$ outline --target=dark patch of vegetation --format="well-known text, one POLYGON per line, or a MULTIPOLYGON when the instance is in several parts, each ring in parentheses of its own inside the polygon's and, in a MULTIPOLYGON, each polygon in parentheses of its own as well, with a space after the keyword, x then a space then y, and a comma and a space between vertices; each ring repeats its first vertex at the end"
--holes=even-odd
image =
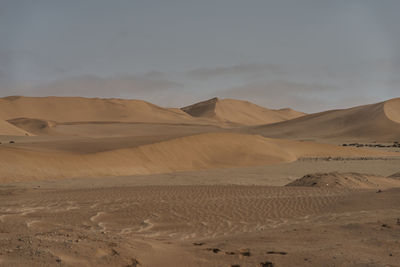
POLYGON ((287 252, 279 251, 268 251, 267 254, 276 254, 283 255, 287 255, 287 252))
POLYGON ((259 265, 259 267, 274 267, 274 264, 273 263, 269 261, 264 261, 266 262, 261 262, 259 265))
POLYGON ((385 148, 400 148, 400 143, 396 141, 394 141, 393 144, 389 144, 389 145, 375 143, 371 144, 353 143, 345 144, 347 143, 342 144, 342 146, 346 146, 361 147, 368 147, 385 148))

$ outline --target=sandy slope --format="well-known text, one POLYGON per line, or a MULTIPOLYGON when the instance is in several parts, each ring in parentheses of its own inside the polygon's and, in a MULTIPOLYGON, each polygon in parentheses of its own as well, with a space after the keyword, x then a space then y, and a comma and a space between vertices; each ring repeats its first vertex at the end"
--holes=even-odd
POLYGON ((12 119, 8 120, 8 124, 9 123, 20 129, 35 135, 48 135, 52 134, 51 128, 55 127, 56 126, 56 122, 37 119, 25 118, 15 118, 17 119, 12 119))
POLYGON ((307 142, 301 142, 264 138, 260 136, 225 133, 213 133, 196 135, 178 138, 157 143, 130 148, 118 149, 102 152, 85 154, 68 151, 41 151, 38 147, 32 149, 10 145, 0 147, 0 173, 2 181, 57 178, 116 176, 138 174, 164 173, 176 171, 210 169, 231 167, 264 165, 294 161, 299 158, 308 157, 379 157, 397 155, 396 153, 368 150, 307 142))
POLYGON ((0 99, 0 118, 5 120, 21 118, 28 118, 60 122, 91 122, 105 121, 130 122, 172 122, 187 123, 194 120, 189 115, 160 107, 144 101, 136 100, 109 99, 71 97, 17 97, 8 97, 0 99))
POLYGON ((393 99, 388 101, 370 105, 360 106, 348 109, 328 111, 304 116, 293 120, 281 122, 275 124, 259 126, 247 129, 245 131, 264 135, 270 137, 290 138, 299 139, 328 139, 351 140, 380 141, 393 141, 400 140, 400 99, 393 99))
POLYGON ((174 136, 178 137, 187 135, 207 132, 226 131, 226 130, 216 125, 198 124, 166 123, 148 123, 126 122, 71 122, 61 123, 43 120, 19 118, 8 121, 18 127, 36 135, 44 136, 87 137, 98 139, 99 138, 128 137, 146 138, 153 136, 174 136))
POLYGON ((400 98, 395 98, 397 99, 392 99, 388 101, 385 102, 384 107, 384 111, 387 117, 395 122, 400 123, 400 98))
POLYGON ((365 174, 353 173, 346 173, 333 172, 329 173, 321 173, 309 174, 286 185, 289 186, 295 186, 318 187, 327 187, 346 188, 369 189, 383 189, 387 188, 400 187, 400 180, 378 176, 365 174))
POLYGON ((231 124, 254 125, 271 123, 283 121, 299 117, 304 115, 304 113, 298 112, 291 109, 272 110, 254 104, 249 102, 231 99, 222 99, 214 98, 209 100, 201 102, 182 108, 182 110, 195 117, 207 118, 219 122, 231 124))
POLYGON ((0 135, 12 135, 17 136, 26 135, 29 134, 25 131, 13 125, 6 121, 0 119, 0 135))

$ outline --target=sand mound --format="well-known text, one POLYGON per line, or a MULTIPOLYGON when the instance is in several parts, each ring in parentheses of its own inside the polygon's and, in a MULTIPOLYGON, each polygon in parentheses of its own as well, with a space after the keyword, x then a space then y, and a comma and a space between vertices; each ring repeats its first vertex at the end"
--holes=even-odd
POLYGON ((294 181, 285 186, 293 186, 316 187, 328 187, 351 188, 366 189, 383 188, 400 187, 400 181, 398 180, 383 177, 371 175, 355 173, 344 173, 333 172, 329 173, 319 173, 306 175, 301 178, 294 181))
POLYGON ((400 126, 399 122, 400 106, 400 99, 394 99, 385 102, 346 109, 328 111, 304 116, 299 118, 270 125, 259 126, 247 129, 245 131, 264 135, 270 137, 290 138, 301 139, 305 138, 326 139, 348 139, 376 141, 389 141, 400 140, 400 126))
POLYGON ((250 102, 231 99, 222 99, 215 98, 201 102, 182 108, 182 110, 194 117, 208 118, 220 122, 230 124, 255 125, 279 122, 299 117, 304 115, 304 113, 299 112, 289 109, 273 110, 261 107, 250 102))
POLYGON ((13 125, 6 121, 2 120, 0 120, 0 135, 14 135, 16 136, 29 135, 29 133, 13 125))
POLYGON ((0 98, 0 118, 6 120, 18 118, 33 118, 47 121, 66 122, 80 122, 87 121, 96 122, 100 121, 121 122, 157 122, 168 123, 172 122, 187 123, 194 121, 191 117, 186 114, 160 107, 144 101, 136 100, 110 99, 89 98, 75 97, 8 97, 4 98, 0 98))
POLYGON ((54 122, 43 120, 36 119, 22 118, 16 118, 18 119, 14 119, 8 120, 9 123, 19 128, 36 135, 49 134, 51 134, 51 128, 55 126, 57 124, 54 122))
POLYGON ((364 150, 355 148, 305 142, 301 142, 264 138, 260 136, 225 133, 215 133, 211 134, 203 134, 178 138, 162 142, 123 149, 118 149, 96 153, 78 154, 71 151, 41 151, 36 148, 32 149, 20 147, 0 147, 0 177, 1 181, 53 178, 117 176, 140 174, 165 173, 169 172, 246 166, 256 166, 274 164, 284 162, 291 162, 303 157, 349 157, 382 156, 392 155, 394 153, 364 150))

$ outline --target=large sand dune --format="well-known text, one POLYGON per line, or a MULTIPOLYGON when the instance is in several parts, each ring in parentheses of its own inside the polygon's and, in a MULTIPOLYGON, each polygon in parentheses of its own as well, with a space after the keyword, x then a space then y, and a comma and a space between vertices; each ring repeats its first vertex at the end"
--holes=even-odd
POLYGON ((279 122, 299 117, 305 114, 288 108, 279 110, 273 110, 262 107, 249 102, 231 99, 222 99, 214 98, 209 100, 201 102, 182 108, 182 110, 194 117, 207 118, 211 120, 228 124, 255 125, 279 122))
POLYGON ((0 118, 6 120, 21 118, 28 118, 60 122, 96 122, 100 121, 123 122, 146 122, 148 123, 158 122, 170 123, 168 122, 181 123, 187 123, 193 121, 193 118, 184 113, 175 111, 170 109, 162 108, 147 102, 139 100, 107 99, 72 97, 22 97, 17 96, 13 97, 0 98, 0 118))
POLYGON ((348 109, 328 111, 304 116, 299 118, 274 124, 259 126, 245 130, 245 131, 260 134, 270 137, 274 137, 300 139, 329 139, 352 140, 383 141, 393 141, 400 140, 400 98, 374 104, 360 106, 348 109))
POLYGON ((392 99, 388 101, 385 102, 384 107, 384 111, 387 117, 391 120, 395 122, 400 123, 400 98, 395 98, 397 99, 392 99))
MULTIPOLYGON (((97 129, 101 123, 112 129, 111 123, 119 123, 184 124, 233 126, 262 124, 291 119, 304 114, 290 109, 274 110, 269 110, 248 102, 229 99, 220 100, 214 99, 182 109, 174 108, 163 108, 141 100, 106 99, 74 97, 30 97, 13 96, 0 99, 0 119, 8 122, 1 122, 0 135, 19 135, 27 133, 38 135, 81 135, 79 131, 83 130, 83 135, 88 135, 84 133, 90 124, 97 129)), ((109 131, 104 127, 94 135, 109 131)))
POLYGON ((27 148, 10 145, 0 147, 0 176, 2 181, 79 177, 119 176, 124 175, 162 173, 178 171, 210 169, 232 167, 264 165, 295 161, 300 158, 317 157, 380 157, 398 155, 394 153, 337 146, 333 145, 264 138, 260 136, 225 133, 214 133, 189 136, 131 148, 116 149, 95 153, 75 153, 71 151, 54 151, 42 150, 38 147, 34 148, 27 148))

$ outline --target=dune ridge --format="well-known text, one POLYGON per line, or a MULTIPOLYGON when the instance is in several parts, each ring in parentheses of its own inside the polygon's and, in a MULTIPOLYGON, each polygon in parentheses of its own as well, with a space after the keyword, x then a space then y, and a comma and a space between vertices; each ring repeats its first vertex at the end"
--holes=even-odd
POLYGON ((26 118, 60 122, 96 122, 100 121, 121 122, 146 122, 155 123, 166 122, 177 122, 182 123, 189 122, 193 122, 193 118, 186 114, 163 108, 147 102, 139 100, 109 99, 74 97, 25 97, 15 96, 11 97, 0 98, 0 119, 9 120, 19 118, 26 118))
POLYGON ((28 132, 13 125, 6 121, 0 119, 0 135, 20 136, 27 135, 31 135, 28 132))
POLYGON ((288 121, 280 122, 274 124, 251 127, 244 130, 246 132, 260 134, 264 136, 297 139, 301 138, 332 139, 347 139, 377 141, 391 141, 400 140, 400 98, 374 104, 359 106, 347 109, 327 111, 308 115, 288 121))
POLYGON ((299 112, 288 108, 277 110, 268 109, 246 101, 231 99, 226 99, 212 98, 212 99, 194 104, 186 107, 183 107, 182 110, 194 117, 211 119, 223 123, 245 125, 255 125, 279 122, 303 116, 306 113, 299 112))

